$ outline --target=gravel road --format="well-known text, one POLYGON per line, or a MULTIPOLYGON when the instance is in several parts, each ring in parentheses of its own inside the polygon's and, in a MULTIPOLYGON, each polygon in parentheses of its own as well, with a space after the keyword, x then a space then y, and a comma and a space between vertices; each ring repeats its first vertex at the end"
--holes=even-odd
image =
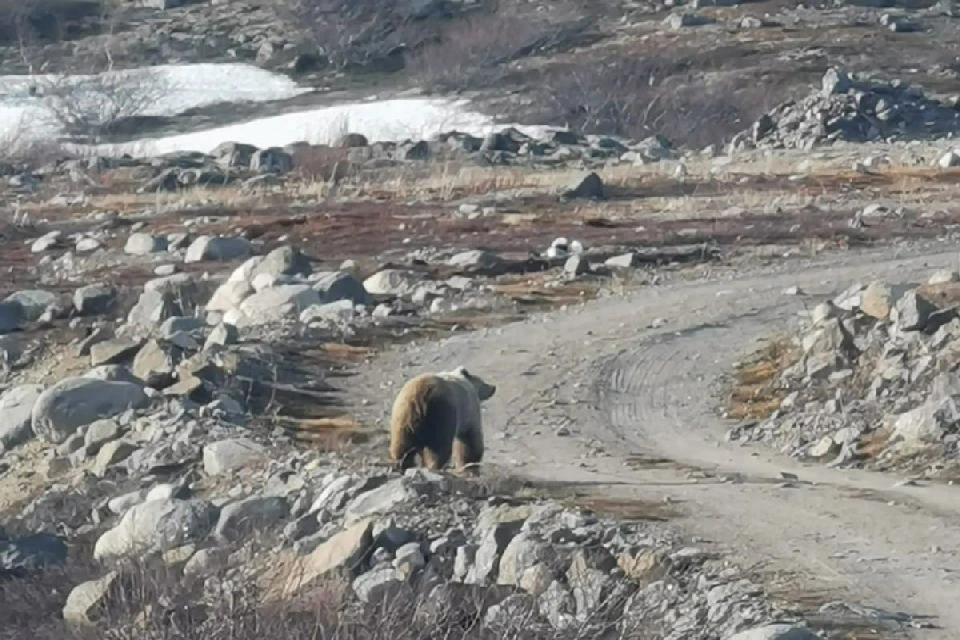
POLYGON ((955 486, 905 484, 895 475, 806 465, 770 450, 725 442, 726 422, 718 415, 717 385, 736 360, 755 348, 757 338, 789 328, 803 310, 859 280, 922 281, 933 268, 958 268, 958 254, 942 245, 865 251, 783 263, 695 281, 645 287, 622 296, 605 298, 503 327, 464 334, 440 342, 402 347, 382 354, 358 375, 355 393, 380 400, 367 405, 367 416, 385 424, 390 402, 402 381, 420 371, 452 368, 462 364, 498 386, 498 393, 485 407, 487 454, 484 474, 512 473, 547 481, 582 482, 614 498, 670 501, 681 512, 676 523, 706 546, 723 549, 739 563, 790 576, 800 590, 908 614, 939 628, 910 630, 918 638, 960 638, 960 535, 960 494, 955 486), (798 285, 804 295, 786 295, 783 290, 798 285), (782 473, 796 476, 786 483, 782 473))

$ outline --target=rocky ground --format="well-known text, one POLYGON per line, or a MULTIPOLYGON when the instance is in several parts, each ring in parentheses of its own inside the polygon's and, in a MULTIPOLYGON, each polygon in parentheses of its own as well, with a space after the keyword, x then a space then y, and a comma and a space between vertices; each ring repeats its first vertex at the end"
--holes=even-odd
POLYGON ((879 281, 853 285, 838 296, 812 307, 807 325, 790 354, 780 359, 780 365, 788 365, 771 386, 783 397, 769 419, 738 426, 729 433, 733 441, 767 441, 794 455, 821 460, 831 465, 910 470, 919 477, 953 481, 956 477, 956 435, 950 407, 954 361, 955 307, 958 295, 958 275, 949 269, 932 273, 926 283, 915 285, 879 281))
MULTIPOLYGON (((955 637, 960 515, 953 491, 957 454, 954 359, 960 286, 956 266, 958 168, 954 9, 950 6, 797 6, 780 3, 399 3, 385 15, 358 1, 336 26, 358 37, 338 39, 303 28, 305 3, 177 2, 141 2, 104 16, 101 3, 28 4, 30 32, 0 24, 0 61, 13 72, 110 57, 120 68, 152 63, 246 60, 293 75, 329 97, 423 86, 440 93, 459 92, 519 120, 572 125, 533 137, 508 128, 481 138, 458 132, 404 141, 373 141, 348 131, 332 144, 258 148, 228 141, 209 153, 177 153, 155 158, 71 156, 55 145, 4 156, 0 169, 0 638, 147 638, 348 637, 761 639, 955 637), (487 454, 478 477, 392 469, 386 462, 385 420, 398 385, 418 372, 466 366, 499 387, 485 407, 487 454), (42 27, 65 6, 74 8, 55 39, 42 27)), ((144 126, 181 129, 257 112, 260 107, 230 105, 144 126)))

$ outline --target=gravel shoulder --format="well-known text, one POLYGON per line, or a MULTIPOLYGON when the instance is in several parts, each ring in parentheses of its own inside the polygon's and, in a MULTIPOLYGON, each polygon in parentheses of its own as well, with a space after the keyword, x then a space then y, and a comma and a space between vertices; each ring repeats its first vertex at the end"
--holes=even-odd
POLYGON ((704 544, 731 552, 736 561, 777 575, 785 572, 798 590, 826 599, 845 598, 912 618, 912 626, 938 628, 908 631, 909 638, 950 638, 960 631, 960 614, 954 605, 960 590, 955 576, 960 569, 960 539, 947 533, 960 524, 960 510, 953 485, 914 485, 892 474, 833 469, 804 464, 770 451, 724 442, 725 421, 718 416, 715 387, 737 358, 752 349, 755 340, 785 327, 806 307, 860 279, 883 278, 892 282, 921 278, 932 269, 954 266, 956 253, 928 247, 851 253, 745 271, 733 277, 648 287, 619 298, 606 298, 505 327, 474 332, 432 344, 408 346, 384 354, 359 373, 353 390, 367 399, 383 389, 380 400, 363 408, 367 418, 384 421, 397 386, 414 372, 465 365, 498 385, 499 391, 486 408, 488 474, 514 473, 542 480, 583 483, 611 498, 670 501, 681 511, 680 525, 704 544), (797 285, 806 295, 786 296, 782 290, 797 285))

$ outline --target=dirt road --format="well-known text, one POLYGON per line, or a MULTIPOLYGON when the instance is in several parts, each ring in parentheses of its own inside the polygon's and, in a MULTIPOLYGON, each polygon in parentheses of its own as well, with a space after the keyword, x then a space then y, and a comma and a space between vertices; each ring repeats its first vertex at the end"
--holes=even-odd
POLYGON ((807 591, 928 619, 940 628, 910 630, 910 638, 960 638, 960 492, 954 486, 902 485, 895 475, 832 469, 804 464, 761 447, 744 447, 724 441, 727 424, 717 415, 715 385, 737 358, 752 350, 757 338, 787 327, 803 309, 861 279, 923 280, 933 268, 958 268, 958 254, 941 245, 922 254, 916 248, 896 258, 892 249, 834 256, 815 261, 791 262, 727 277, 649 287, 618 298, 608 298, 508 326, 385 353, 361 373, 355 391, 370 399, 389 384, 379 401, 368 406, 369 416, 384 420, 397 385, 416 372, 464 365, 498 385, 498 392, 485 409, 488 475, 501 469, 542 479, 598 483, 609 496, 672 501, 682 513, 677 522, 705 545, 717 545, 741 563, 789 573, 807 591), (806 295, 784 296, 784 288, 798 285, 806 295), (799 479, 784 487, 782 472, 794 473, 799 479))

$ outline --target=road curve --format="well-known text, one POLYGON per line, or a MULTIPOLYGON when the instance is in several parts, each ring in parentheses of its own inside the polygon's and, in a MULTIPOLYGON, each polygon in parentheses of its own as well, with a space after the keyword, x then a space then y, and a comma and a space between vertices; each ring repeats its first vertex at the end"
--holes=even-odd
POLYGON ((661 500, 668 497, 684 514, 677 522, 687 533, 719 546, 742 564, 791 573, 804 589, 930 619, 940 628, 911 631, 918 638, 960 638, 960 494, 954 486, 898 486, 899 476, 803 464, 761 446, 745 447, 723 440, 727 425, 717 416, 715 385, 736 359, 751 350, 758 338, 789 326, 803 309, 859 280, 922 281, 933 268, 957 268, 957 253, 927 249, 896 256, 890 248, 787 263, 694 281, 647 287, 621 297, 605 298, 510 325, 387 351, 359 373, 352 392, 367 400, 384 389, 362 416, 384 423, 397 385, 416 372, 466 366, 498 385, 498 393, 485 407, 487 466, 546 480, 600 483, 611 496, 661 500), (783 487, 781 472, 795 473, 800 481, 783 487), (806 295, 786 296, 784 288, 798 286, 806 295))

